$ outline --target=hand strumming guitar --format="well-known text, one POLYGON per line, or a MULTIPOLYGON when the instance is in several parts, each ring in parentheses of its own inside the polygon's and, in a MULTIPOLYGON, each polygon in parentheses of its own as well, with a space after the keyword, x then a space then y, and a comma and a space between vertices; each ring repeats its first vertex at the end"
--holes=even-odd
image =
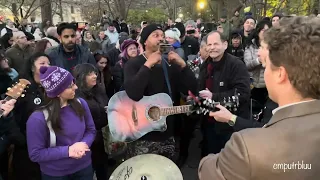
POLYGON ((0 109, 4 110, 3 115, 5 117, 13 110, 14 106, 14 105, 16 102, 16 100, 14 99, 12 99, 8 101, 1 100, 0 103, 0 109))

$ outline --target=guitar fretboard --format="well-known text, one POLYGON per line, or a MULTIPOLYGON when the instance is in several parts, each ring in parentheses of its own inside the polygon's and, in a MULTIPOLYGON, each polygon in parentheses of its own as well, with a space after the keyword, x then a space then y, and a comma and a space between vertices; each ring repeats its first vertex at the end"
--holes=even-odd
POLYGON ((180 114, 187 113, 192 111, 192 105, 185 105, 181 106, 175 106, 173 107, 161 108, 160 114, 161 112, 161 116, 167 116, 176 114, 180 114))

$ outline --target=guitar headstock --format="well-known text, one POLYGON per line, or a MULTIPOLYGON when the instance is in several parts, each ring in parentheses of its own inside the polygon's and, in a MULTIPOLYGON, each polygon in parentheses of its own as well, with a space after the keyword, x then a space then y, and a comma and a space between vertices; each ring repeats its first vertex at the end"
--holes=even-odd
POLYGON ((6 95, 14 99, 18 99, 20 96, 23 97, 24 97, 23 91, 24 93, 25 91, 25 89, 31 84, 28 80, 24 79, 19 79, 19 82, 18 82, 14 84, 13 85, 13 86, 7 89, 6 95))

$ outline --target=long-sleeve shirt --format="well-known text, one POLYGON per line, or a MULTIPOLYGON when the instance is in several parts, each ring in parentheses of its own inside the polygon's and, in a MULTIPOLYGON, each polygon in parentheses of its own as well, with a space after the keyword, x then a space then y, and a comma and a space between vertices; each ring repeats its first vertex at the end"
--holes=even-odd
MULTIPOLYGON (((169 94, 168 88, 166 82, 162 65, 157 64, 152 68, 150 69, 144 65, 146 59, 141 55, 129 61, 128 61, 124 67, 124 87, 127 94, 132 100, 137 101, 141 100, 145 96, 150 96, 159 93, 165 93, 169 94)), ((187 95, 189 90, 195 94, 197 89, 197 81, 192 71, 187 67, 181 69, 177 64, 172 64, 171 66, 167 66, 168 70, 168 76, 170 84, 172 91, 172 100, 175 102, 179 102, 180 96, 180 92, 187 95)), ((167 120, 168 129, 164 132, 153 132, 146 135, 141 139, 147 140, 158 141, 165 140, 171 136, 173 136, 173 118, 175 117, 169 116, 167 120)))
POLYGON ((95 134, 96 132, 94 123, 88 106, 85 100, 80 98, 81 104, 85 111, 84 117, 79 117, 69 105, 60 109, 61 127, 61 132, 56 132, 56 147, 50 147, 50 139, 49 132, 44 115, 42 111, 36 111, 32 113, 27 122, 27 139, 29 156, 31 161, 39 163, 42 173, 51 176, 63 176, 72 174, 90 165, 91 163, 91 152, 87 152, 86 155, 79 159, 69 158, 69 146, 70 146, 77 142, 85 142, 90 147, 95 138, 95 134))

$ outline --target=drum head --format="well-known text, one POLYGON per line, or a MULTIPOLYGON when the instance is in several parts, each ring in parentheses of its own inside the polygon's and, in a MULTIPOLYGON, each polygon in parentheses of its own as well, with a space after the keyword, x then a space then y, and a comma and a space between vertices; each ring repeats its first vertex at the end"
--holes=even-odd
POLYGON ((144 155, 139 155, 131 158, 127 160, 117 167, 108 180, 184 180, 181 172, 174 162, 167 158, 166 157, 154 154, 146 154, 144 155))

